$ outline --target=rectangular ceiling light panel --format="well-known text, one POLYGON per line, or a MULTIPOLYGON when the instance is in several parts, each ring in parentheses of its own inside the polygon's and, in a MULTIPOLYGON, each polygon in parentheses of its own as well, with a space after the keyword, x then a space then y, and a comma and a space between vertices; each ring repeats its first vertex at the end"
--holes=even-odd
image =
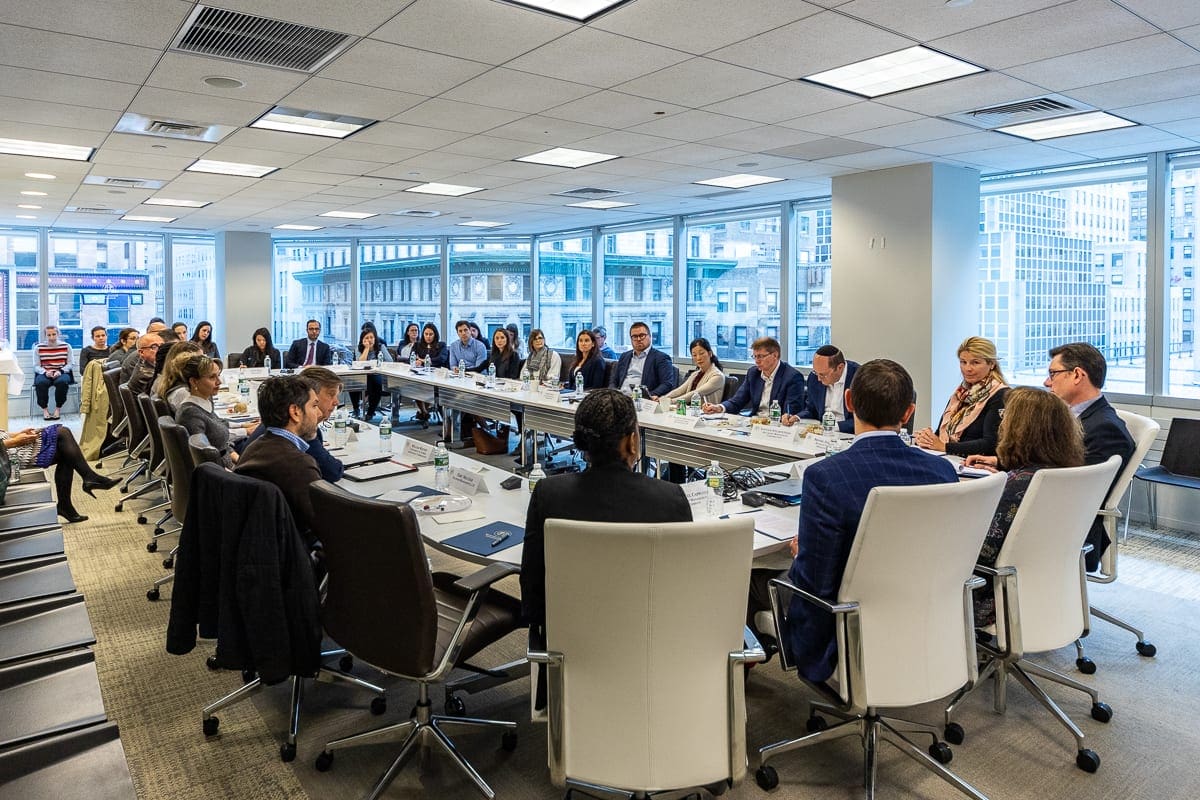
POLYGON ((408 188, 403 191, 426 194, 449 196, 461 196, 484 190, 483 187, 474 187, 431 182, 408 188))
POLYGON ((625 202, 604 200, 591 200, 587 201, 565 204, 568 206, 573 207, 604 210, 625 207, 633 206, 638 204, 625 202))
POLYGON ((375 123, 377 120, 276 106, 252 123, 249 127, 319 136, 338 139, 343 139, 375 123))
POLYGON ((88 161, 94 152, 94 148, 81 146, 69 145, 26 140, 0 138, 0 153, 23 156, 31 156, 79 161, 88 161))
POLYGON ((731 189, 742 189, 754 186, 778 182, 785 179, 775 177, 746 174, 734 174, 726 176, 693 182, 700 185, 708 185, 731 189))
POLYGON ((198 172, 246 177, 259 178, 278 170, 278 167, 267 166, 210 160, 206 159, 199 159, 187 168, 186 171, 198 172))
POLYGON ((281 230, 304 231, 313 231, 322 229, 322 226, 317 226, 297 224, 283 224, 274 226, 274 229, 281 230))
POLYGON ((815 83, 869 98, 873 98, 985 71, 981 67, 921 46, 909 48, 804 77, 803 81, 815 83))
POLYGON ((339 211, 332 211, 319 214, 318 216, 331 218, 352 219, 358 220, 371 218, 378 215, 377 213, 369 212, 339 211))
POLYGON ((142 202, 146 205, 151 205, 175 207, 188 208, 203 208, 211 204, 211 201, 205 201, 185 200, 162 198, 150 198, 142 202))
POLYGON ((483 228, 497 228, 506 226, 512 223, 504 222, 489 221, 481 220, 474 220, 456 224, 460 226, 483 228))
POLYGON ((507 0, 512 4, 544 11, 552 14, 585 23, 614 8, 631 0, 507 0))
POLYGON ((1135 126, 1134 122, 1100 111, 1079 114, 997 128, 998 131, 1034 141, 1084 134, 1135 126))
POLYGON ((570 168, 574 169, 615 159, 620 156, 565 148, 554 148, 548 150, 515 159, 515 161, 570 168))
POLYGON ((177 217, 171 217, 144 215, 126 214, 120 218, 126 221, 169 223, 175 221, 177 217))

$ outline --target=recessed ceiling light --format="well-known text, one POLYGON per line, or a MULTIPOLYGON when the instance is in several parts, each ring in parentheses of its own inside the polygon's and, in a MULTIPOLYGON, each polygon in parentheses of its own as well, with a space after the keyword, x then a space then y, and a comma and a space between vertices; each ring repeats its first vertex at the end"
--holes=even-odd
POLYGON ((318 216, 335 218, 350 219, 367 219, 378 215, 377 213, 369 212, 339 211, 331 211, 319 214, 318 216))
POLYGON ((29 178, 41 180, 55 180, 57 176, 48 173, 32 172, 27 172, 23 174, 29 178))
POLYGON ((178 199, 159 198, 150 198, 142 202, 146 205, 151 205, 190 208, 202 208, 211 204, 211 201, 182 200, 178 199))
POLYGON ((785 179, 775 177, 746 174, 734 174, 717 178, 696 181, 692 183, 734 189, 739 189, 781 181, 785 179))
POLYGON ((982 67, 960 60, 922 46, 916 46, 868 59, 834 69, 803 77, 804 81, 815 83, 870 98, 927 85, 985 71, 982 67))
POLYGON ((236 78, 221 76, 210 76, 204 78, 203 82, 210 87, 224 89, 239 89, 245 86, 244 82, 236 78))
POLYGON ((540 10, 581 22, 587 22, 593 18, 630 0, 507 0, 512 4, 540 10))
POLYGON ((341 139, 351 135, 375 123, 377 120, 276 106, 251 123, 251 127, 341 139))
POLYGON ((512 224, 507 222, 502 222, 479 220, 473 220, 456 224, 459 226, 485 228, 496 228, 506 226, 512 224))
POLYGON ((564 148, 554 148, 545 151, 514 159, 516 161, 571 168, 578 168, 619 158, 619 156, 615 155, 564 148))
POLYGON ((638 204, 607 200, 589 200, 580 202, 566 204, 566 206, 593 209, 599 209, 603 210, 637 205, 638 204))
POLYGON ((46 192, 37 191, 33 190, 24 190, 19 193, 24 196, 30 196, 43 197, 48 196, 46 192))
POLYGON ((189 171, 247 177, 259 178, 278 170, 278 167, 201 159, 199 159, 185 169, 189 171))
POLYGON ((946 0, 945 5, 952 8, 963 7, 971 4, 974 0, 946 0))
POLYGON ((167 223, 175 221, 177 217, 170 217, 147 215, 126 214, 120 218, 126 221, 148 222, 167 223))
POLYGON ((319 226, 295 224, 283 224, 274 226, 274 229, 281 230, 306 231, 313 231, 322 229, 323 226, 319 226))
POLYGON ((1035 141, 1136 126, 1134 122, 1100 111, 1096 111, 1021 124, 1001 127, 994 130, 1035 141))
POLYGON ((33 210, 38 210, 43 207, 39 205, 29 204, 18 204, 17 208, 33 210))
POLYGON ((450 196, 460 196, 484 190, 482 187, 474 187, 440 183, 425 183, 404 190, 403 191, 427 194, 450 196))
POLYGON ((37 217, 33 215, 18 214, 20 215, 15 215, 15 218, 19 219, 32 220, 37 219, 37 217))
POLYGON ((79 161, 88 161, 94 152, 94 148, 81 146, 50 143, 36 141, 0 138, 0 153, 63 159, 79 161))

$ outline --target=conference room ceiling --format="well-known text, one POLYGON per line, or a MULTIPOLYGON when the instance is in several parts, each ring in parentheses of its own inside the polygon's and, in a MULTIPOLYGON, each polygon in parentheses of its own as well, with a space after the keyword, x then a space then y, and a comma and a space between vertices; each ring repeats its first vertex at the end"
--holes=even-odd
POLYGON ((1200 2, 1172 0, 979 0, 954 8, 938 0, 631 0, 585 25, 499 0, 215 0, 207 6, 348 34, 347 45, 310 73, 182 52, 171 47, 199 5, 181 0, 0 0, 0 138, 95 147, 89 162, 0 154, 0 224, 126 231, 272 231, 279 225, 322 226, 311 236, 462 235, 488 230, 462 224, 483 221, 510 223, 492 232, 521 234, 558 231, 825 195, 838 174, 931 161, 974 168, 986 173, 1200 146, 1200 2), (798 79, 919 44, 985 68, 976 74, 869 100, 798 79), (990 130, 968 112, 1046 97, 1082 110, 1103 110, 1138 124, 1133 127, 1035 142, 990 130), (342 140, 247 127, 274 106, 365 118, 378 122, 342 140), (575 169, 515 160, 560 146, 620 157, 575 169), (135 127, 157 121, 204 128, 210 142, 115 131, 123 116, 135 127), (199 158, 274 168, 261 179, 184 171, 199 158), (737 190, 696 183, 741 172, 784 180, 737 190), (459 197, 405 191, 429 182, 482 189, 459 197), (566 205, 599 197, 633 205, 601 210, 566 205), (151 198, 207 202, 202 209, 143 204, 151 198), (120 220, 122 215, 176 217, 171 223, 120 220), (329 211, 377 215, 361 219, 321 217, 329 211), (212 78, 232 78, 238 88, 209 85, 212 78), (28 172, 54 174, 55 181, 25 177, 28 172), (581 188, 612 192, 566 195, 581 188))

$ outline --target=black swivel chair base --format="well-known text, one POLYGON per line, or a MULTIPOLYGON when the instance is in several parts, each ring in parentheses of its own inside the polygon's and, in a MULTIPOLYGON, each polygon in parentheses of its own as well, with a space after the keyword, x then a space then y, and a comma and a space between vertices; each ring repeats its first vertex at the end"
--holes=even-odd
POLYGON ((864 752, 864 787, 866 800, 872 800, 875 796, 879 741, 886 741, 967 796, 979 800, 987 800, 986 796, 943 766, 952 760, 952 752, 947 744, 941 741, 936 727, 910 721, 880 716, 874 709, 868 709, 864 716, 847 718, 829 728, 823 717, 817 714, 818 710, 844 718, 845 714, 836 707, 821 703, 813 703, 810 717, 807 723, 808 735, 798 739, 776 743, 760 749, 760 766, 755 773, 756 781, 761 788, 771 790, 780 782, 776 770, 765 762, 783 753, 844 737, 857 735, 861 738, 864 752), (907 737, 904 733, 918 733, 929 735, 933 742, 927 751, 923 751, 907 737))
MULTIPOLYGON (((214 714, 222 709, 238 703, 257 693, 264 687, 260 678, 250 673, 242 673, 247 680, 243 686, 204 708, 202 719, 203 730, 206 737, 216 736, 219 729, 219 718, 214 714)), ((289 726, 284 742, 280 747, 280 759, 285 762, 293 761, 296 754, 296 740, 299 730, 300 710, 304 685, 307 679, 299 676, 292 676, 289 726)), ((371 714, 383 714, 386 710, 385 689, 342 671, 322 667, 313 680, 320 682, 343 682, 371 691, 376 695, 371 704, 371 714)), ((322 652, 322 658, 346 654, 343 649, 322 652)), ((216 669, 210 657, 209 667, 216 669)))
POLYGON ((474 768, 462 755, 443 729, 457 727, 467 729, 489 728, 502 730, 502 748, 507 751, 513 751, 517 744, 516 724, 512 722, 436 715, 432 714, 428 682, 418 682, 419 694, 412 719, 328 742, 314 764, 319 771, 327 771, 332 767, 334 750, 361 744, 403 739, 403 745, 399 754, 367 796, 365 800, 375 800, 388 788, 414 749, 419 747, 423 754, 436 744, 450 757, 453 763, 475 783, 477 789, 490 800, 495 797, 495 793, 474 768))

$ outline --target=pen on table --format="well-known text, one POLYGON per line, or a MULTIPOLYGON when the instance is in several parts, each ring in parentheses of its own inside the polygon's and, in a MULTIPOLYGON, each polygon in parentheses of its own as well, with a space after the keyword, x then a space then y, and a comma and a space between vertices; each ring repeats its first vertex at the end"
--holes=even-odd
POLYGON ((759 508, 746 511, 735 512, 721 516, 720 519, 728 519, 733 516, 757 513, 764 509, 759 508))
POLYGON ((509 538, 510 534, 506 530, 496 535, 493 540, 491 546, 493 548, 497 546, 509 538))

